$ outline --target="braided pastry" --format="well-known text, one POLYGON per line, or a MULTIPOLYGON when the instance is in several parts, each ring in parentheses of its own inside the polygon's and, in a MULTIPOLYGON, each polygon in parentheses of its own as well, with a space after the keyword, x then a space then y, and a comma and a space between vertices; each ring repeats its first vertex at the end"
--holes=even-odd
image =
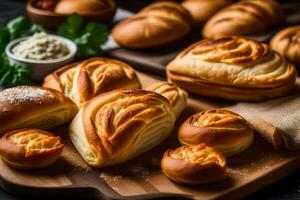
POLYGON ((139 90, 126 90, 122 89, 105 93, 94 98, 90 101, 83 105, 79 112, 69 127, 69 135, 74 145, 83 158, 90 166, 101 167, 115 165, 124 162, 141 154, 147 151, 161 142, 168 137, 171 132, 175 122, 175 115, 167 99, 155 92, 139 90))
POLYGON ((208 21, 204 27, 203 32, 204 37, 215 38, 223 36, 238 35, 247 35, 256 33, 260 33, 268 30, 273 27, 277 26, 283 23, 285 20, 284 12, 280 6, 280 4, 275 1, 271 0, 245 0, 234 4, 222 10, 215 15, 208 21))
POLYGON ((300 69, 300 25, 296 26, 294 26, 286 28, 279 32, 272 38, 271 43, 271 47, 280 54, 285 57, 290 61, 299 69, 300 69))
POLYGON ((206 39, 192 45, 183 51, 171 62, 167 65, 167 75, 169 80, 187 91, 201 95, 240 101, 256 101, 265 100, 286 95, 292 89, 295 84, 296 72, 295 67, 277 53, 272 51, 268 45, 238 37, 225 37, 216 40, 210 39, 206 39))
POLYGON ((254 130, 248 122, 243 118, 237 114, 223 109, 216 110, 212 110, 198 113, 188 118, 181 126, 178 133, 178 136, 181 143, 187 145, 194 145, 204 143, 217 149, 226 156, 231 156, 239 153, 243 151, 249 147, 252 143, 253 139, 254 130))
POLYGON ((139 13, 132 17, 124 20, 119 23, 114 27, 112 31, 112 35, 115 41, 121 46, 132 48, 151 48, 160 46, 168 44, 181 38, 190 32, 192 22, 192 18, 189 12, 179 4, 175 2, 157 2, 148 6, 140 11, 139 13))
POLYGON ((0 153, 3 160, 10 166, 19 169, 33 169, 45 167, 54 163, 63 151, 64 146, 61 142, 59 137, 52 134, 48 132, 37 129, 20 129, 22 130, 17 130, 6 133, 0 140, 0 153))
POLYGON ((19 86, 12 88, 6 89, 0 92, 0 133, 21 128, 33 128, 50 129, 57 126, 64 124, 71 121, 76 114, 78 110, 76 105, 67 97, 61 93, 55 90, 34 86, 19 86))
POLYGON ((127 89, 134 88, 139 88, 140 84, 135 72, 133 68, 126 64, 117 60, 99 57, 95 57, 84 61, 83 62, 71 64, 59 69, 46 77, 44 81, 43 87, 53 88, 63 93, 69 97, 79 106, 83 103, 87 101, 97 95, 114 89, 119 89, 123 88, 127 89))
POLYGON ((182 146, 174 150, 170 150, 166 151, 161 162, 162 172, 168 177, 174 181, 181 183, 188 184, 195 184, 208 183, 218 181, 226 177, 226 161, 224 157, 218 151, 213 148, 209 147, 204 144, 188 146, 182 146))
POLYGON ((151 90, 160 94, 168 99, 174 110, 177 117, 178 117, 185 108, 187 103, 188 93, 177 86, 171 83, 165 82, 160 82, 153 84, 146 88, 147 90, 151 90))

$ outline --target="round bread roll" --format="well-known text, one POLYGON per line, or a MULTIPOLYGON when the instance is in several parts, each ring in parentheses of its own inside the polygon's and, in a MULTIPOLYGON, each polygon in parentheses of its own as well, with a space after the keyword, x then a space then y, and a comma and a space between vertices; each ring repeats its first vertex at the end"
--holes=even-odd
POLYGON ((6 89, 0 92, 0 133, 3 133, 7 131, 23 128, 33 128, 50 129, 63 124, 70 122, 74 117, 78 111, 77 105, 73 103, 71 99, 70 99, 60 92, 52 89, 48 89, 36 86, 19 86, 12 88, 6 89))
POLYGON ((290 61, 299 69, 300 69, 300 25, 296 26, 294 26, 286 28, 277 33, 272 39, 270 43, 273 50, 277 51, 280 54, 285 57, 290 61))
POLYGON ((254 130, 250 124, 243 118, 239 115, 230 111, 221 109, 217 109, 198 113, 190 117, 183 123, 179 129, 178 136, 181 143, 187 145, 193 145, 205 143, 207 145, 215 148, 221 152, 226 157, 235 155, 245 150, 252 144, 254 135, 254 130))
POLYGON ((284 96, 290 93, 294 87, 297 74, 296 67, 289 62, 276 52, 271 49, 268 45, 250 40, 240 37, 224 37, 217 39, 208 39, 202 40, 192 45, 184 50, 173 60, 167 66, 167 74, 168 80, 189 92, 205 96, 215 97, 238 101, 261 101, 284 96))
POLYGON ((192 22, 192 18, 189 12, 179 4, 175 2, 156 2, 143 9, 134 16, 124 20, 118 23, 112 30, 112 35, 115 41, 121 46, 129 48, 135 48, 139 49, 144 48, 152 48, 162 46, 168 44, 177 40, 181 38, 190 32, 192 22))
POLYGON ((61 14, 71 14, 76 13, 82 15, 86 15, 93 14, 98 12, 111 10, 115 10, 115 4, 113 0, 60 0, 57 4, 55 8, 55 12, 61 14))
POLYGON ((218 38, 223 36, 242 35, 246 35, 265 32, 276 26, 280 25, 285 22, 285 17, 284 12, 279 3, 275 1, 271 0, 244 0, 227 7, 223 9, 213 16, 206 24, 203 29, 203 36, 209 38, 218 38))
POLYGON ((228 0, 186 0, 182 2, 182 6, 186 8, 191 14, 194 20, 194 24, 197 26, 203 26, 207 21, 210 18, 217 12, 223 8, 231 4, 232 3, 228 0))
POLYGON ((83 103, 100 94, 109 91, 116 89, 135 89, 140 88, 140 83, 138 79, 134 69, 128 65, 122 62, 117 60, 99 57, 94 57, 78 63, 74 63, 61 68, 52 73, 45 77, 43 87, 51 88, 62 92, 69 97, 79 106, 83 103))
POLYGON ((182 146, 174 150, 169 150, 165 152, 163 157, 161 161, 161 168, 163 173, 172 180, 179 183, 188 184, 200 184, 213 182, 221 180, 226 177, 226 161, 222 154, 219 153, 215 148, 209 147, 204 144, 188 146, 182 146))
POLYGON ((170 104, 166 98, 159 94, 151 91, 137 90, 132 90, 121 89, 101 94, 84 104, 70 125, 69 130, 69 135, 72 142, 82 157, 90 166, 97 167, 102 167, 115 165, 131 159, 147 151, 160 143, 168 137, 172 131, 176 119, 175 114, 170 104))
POLYGON ((61 142, 60 137, 45 131, 37 129, 23 129, 19 130, 15 130, 7 133, 0 139, 0 154, 4 162, 8 164, 11 167, 18 169, 33 169, 42 168, 50 165, 54 163, 59 157, 63 150, 64 146, 61 142))
POLYGON ((146 88, 146 90, 150 90, 158 93, 167 98, 175 111, 176 117, 178 117, 185 108, 187 103, 188 94, 186 91, 171 83, 165 82, 158 82, 156 83, 151 85, 146 88))

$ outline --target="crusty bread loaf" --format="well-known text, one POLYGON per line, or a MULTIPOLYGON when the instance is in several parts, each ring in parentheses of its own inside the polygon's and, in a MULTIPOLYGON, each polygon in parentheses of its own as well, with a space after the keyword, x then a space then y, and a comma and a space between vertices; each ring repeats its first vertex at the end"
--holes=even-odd
POLYGON ((179 4, 175 2, 169 2, 156 2, 146 7, 139 12, 134 16, 124 20, 120 22, 114 27, 112 31, 112 35, 115 41, 121 46, 129 48, 135 48, 139 49, 146 48, 152 48, 162 46, 168 44, 177 40, 181 38, 190 32, 192 22, 192 18, 189 12, 183 7, 179 4))
POLYGON ((34 128, 49 129, 63 124, 71 121, 76 114, 78 110, 76 105, 70 99, 60 92, 52 89, 48 89, 36 86, 20 86, 17 87, 6 89, 0 92, 0 133, 21 128, 34 128))

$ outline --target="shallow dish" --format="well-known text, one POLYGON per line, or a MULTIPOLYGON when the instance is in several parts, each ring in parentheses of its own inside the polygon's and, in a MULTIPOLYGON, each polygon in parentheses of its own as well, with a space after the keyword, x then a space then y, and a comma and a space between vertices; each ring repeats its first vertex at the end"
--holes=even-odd
POLYGON ((77 48, 76 44, 72 41, 66 38, 60 36, 54 35, 49 35, 52 37, 66 44, 66 45, 69 50, 69 54, 63 57, 57 59, 45 60, 38 60, 28 59, 22 58, 12 53, 11 51, 14 46, 27 39, 32 36, 19 38, 10 42, 6 47, 5 52, 7 55, 9 59, 10 63, 24 64, 27 65, 32 66, 34 71, 32 77, 33 80, 38 81, 42 81, 45 76, 50 73, 62 66, 63 66, 72 62, 76 56, 77 48))
MULTIPOLYGON (((62 14, 58 14, 52 11, 48 11, 39 9, 33 6, 36 0, 29 0, 26 6, 26 10, 27 14, 33 22, 34 22, 46 28, 51 29, 53 30, 58 28, 58 26, 62 24, 66 19, 69 15, 62 14)), ((85 21, 93 21, 105 23, 109 23, 112 19, 113 18, 116 11, 116 6, 115 6, 110 9, 109 9, 102 11, 92 13, 88 15, 83 15, 85 21)))

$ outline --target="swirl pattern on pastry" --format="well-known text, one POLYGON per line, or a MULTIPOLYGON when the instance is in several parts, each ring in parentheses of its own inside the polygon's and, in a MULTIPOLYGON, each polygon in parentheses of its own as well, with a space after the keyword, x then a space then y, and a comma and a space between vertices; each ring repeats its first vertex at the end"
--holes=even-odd
POLYGON ((285 95, 295 84, 296 72, 295 67, 277 53, 273 51, 267 45, 239 37, 226 37, 217 39, 206 39, 192 45, 179 54, 167 67, 167 74, 169 79, 178 86, 189 91, 202 95, 219 97, 236 100, 254 101, 267 99, 285 95), (272 88, 278 92, 275 94, 272 88), (257 95, 252 93, 257 91, 257 95), (228 94, 231 92, 235 94, 228 94))
POLYGON ((159 46, 165 45, 181 38, 190 32, 191 28, 192 18, 189 12, 183 7, 179 4, 175 2, 156 2, 141 10, 138 14, 122 21, 115 26, 112 31, 112 35, 116 42, 120 45, 125 47, 134 48, 151 48, 159 46))
POLYGON ((225 178, 226 174, 226 161, 224 157, 215 149, 204 144, 188 146, 182 146, 174 150, 170 150, 166 151, 161 162, 161 166, 163 173, 171 179, 177 182, 187 184, 194 184, 207 183, 217 181, 225 178))
POLYGON ((164 140, 171 133, 175 120, 175 115, 167 99, 155 92, 139 90, 126 90, 116 90, 97 96, 83 106, 71 124, 69 129, 70 137, 74 145, 87 163, 92 166, 99 167, 114 165, 124 162, 150 149, 164 140))
POLYGON ((296 26, 294 26, 286 28, 277 33, 272 39, 270 43, 272 48, 273 49, 293 63, 299 70, 300 68, 300 25, 296 26))
POLYGON ((22 129, 9 132, 2 137, 0 141, 0 153, 3 159, 6 163, 12 167, 20 169, 32 169, 44 167, 49 165, 56 161, 60 155, 64 147, 59 137, 52 134, 48 132, 37 129, 22 129))
POLYGON ((97 95, 114 89, 122 89, 139 88, 140 84, 135 72, 133 68, 126 64, 120 61, 106 58, 99 57, 95 57, 84 61, 83 62, 71 64, 59 69, 46 77, 43 86, 46 87, 55 89, 62 92, 69 97, 79 106, 83 103, 87 101, 97 95))
POLYGON ((159 82, 154 84, 153 84, 146 88, 148 90, 150 90, 158 93, 167 98, 174 109, 175 112, 177 117, 178 117, 185 108, 187 103, 188 94, 186 91, 171 83, 165 82, 159 82))
POLYGON ((250 124, 243 118, 239 115, 230 111, 222 109, 217 109, 198 113, 190 117, 183 123, 179 129, 178 136, 181 143, 187 145, 193 145, 200 144, 204 143, 217 149, 221 152, 226 156, 231 156, 239 153, 243 151, 249 147, 252 143, 253 139, 254 130, 250 124))
POLYGON ((275 26, 277 26, 283 23, 285 19, 284 12, 279 3, 275 1, 271 0, 244 0, 227 7, 220 11, 216 14, 208 21, 204 27, 203 32, 203 36, 210 38, 216 38, 224 36, 237 35, 246 35, 263 32, 275 26))

